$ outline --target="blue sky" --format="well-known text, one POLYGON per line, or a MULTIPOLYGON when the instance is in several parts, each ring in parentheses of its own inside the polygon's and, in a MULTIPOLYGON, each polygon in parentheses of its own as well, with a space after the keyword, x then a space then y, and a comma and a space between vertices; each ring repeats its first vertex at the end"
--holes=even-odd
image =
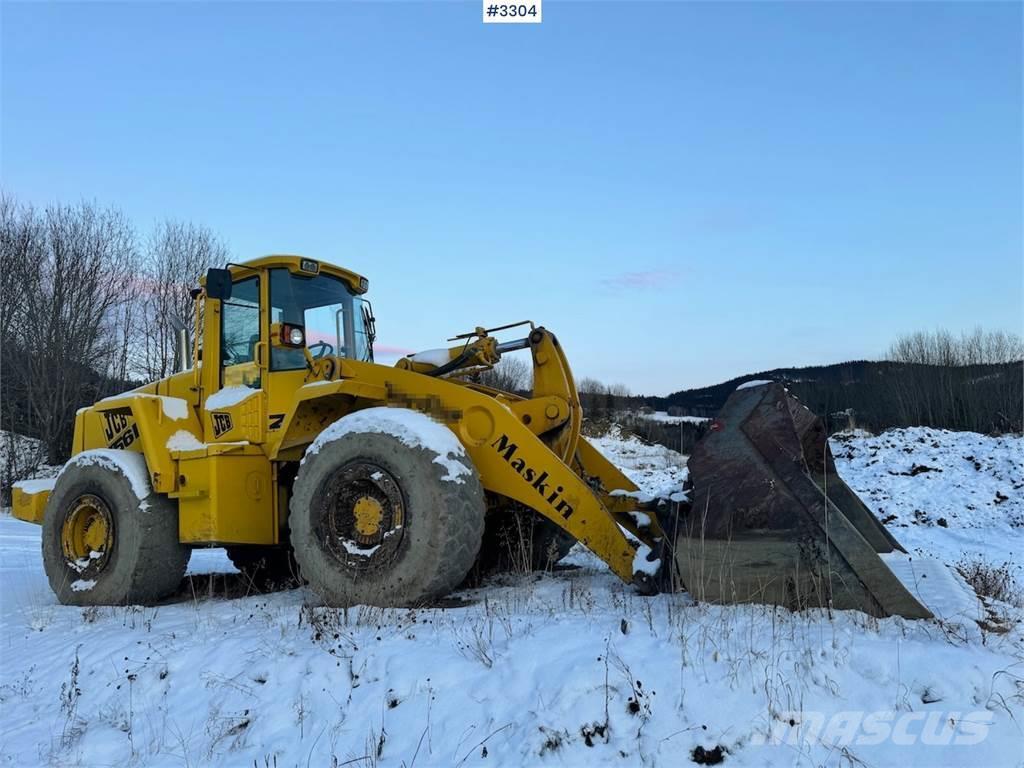
POLYGON ((2 188, 27 203, 90 199, 120 207, 143 229, 162 217, 190 219, 218 230, 239 259, 274 252, 299 252, 341 264, 369 276, 382 345, 410 349, 432 348, 457 331, 529 318, 556 331, 578 375, 625 383, 636 393, 661 394, 771 367, 880 356, 896 334, 919 329, 1022 328, 1022 160, 1021 5, 971 3, 607 3, 546 1, 540 26, 482 25, 478 3, 91 3, 2 5, 2 188))

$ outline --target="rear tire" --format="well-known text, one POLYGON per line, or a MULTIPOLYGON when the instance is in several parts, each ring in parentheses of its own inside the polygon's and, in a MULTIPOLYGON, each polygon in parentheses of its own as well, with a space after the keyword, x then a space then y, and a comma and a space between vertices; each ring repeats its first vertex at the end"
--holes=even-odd
POLYGON ((448 594, 460 584, 476 560, 483 534, 485 506, 483 490, 477 472, 452 432, 421 413, 376 407, 344 417, 327 430, 340 436, 318 441, 307 452, 295 481, 290 509, 292 540, 301 575, 328 605, 408 606, 426 604, 448 594))
POLYGON ((48 500, 42 527, 42 551, 45 570, 52 589, 62 604, 82 606, 102 605, 151 604, 173 593, 183 579, 191 549, 179 542, 177 502, 151 491, 144 456, 126 450, 85 451, 75 456, 62 471, 48 500))

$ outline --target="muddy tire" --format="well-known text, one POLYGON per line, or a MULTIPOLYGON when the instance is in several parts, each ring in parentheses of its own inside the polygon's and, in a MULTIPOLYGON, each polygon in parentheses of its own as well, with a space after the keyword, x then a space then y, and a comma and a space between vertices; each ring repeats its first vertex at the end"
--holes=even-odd
POLYGON ((174 592, 183 577, 192 550, 179 542, 177 502, 151 491, 145 461, 141 454, 124 451, 105 450, 78 454, 61 473, 47 503, 42 529, 42 551, 45 570, 51 586, 61 603, 69 605, 114 605, 154 603, 174 592))
POLYGON ((232 563, 242 574, 247 586, 261 592, 268 592, 297 587, 301 582, 298 576, 298 566, 295 560, 293 551, 290 546, 245 546, 238 545, 226 547, 226 552, 232 563))
POLYGON ((462 582, 477 557, 484 529, 485 500, 478 473, 451 431, 423 414, 400 409, 372 408, 346 416, 327 429, 307 452, 294 484, 290 510, 292 540, 301 575, 328 605, 412 606, 425 604, 447 595, 462 582))

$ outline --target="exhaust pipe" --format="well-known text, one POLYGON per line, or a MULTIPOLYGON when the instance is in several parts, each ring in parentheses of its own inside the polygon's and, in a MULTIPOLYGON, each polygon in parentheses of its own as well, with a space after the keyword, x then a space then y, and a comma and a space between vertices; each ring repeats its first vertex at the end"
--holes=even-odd
POLYGON ((178 373, 183 372, 190 368, 191 356, 191 345, 187 326, 176 316, 168 314, 166 317, 175 334, 174 372, 178 373))

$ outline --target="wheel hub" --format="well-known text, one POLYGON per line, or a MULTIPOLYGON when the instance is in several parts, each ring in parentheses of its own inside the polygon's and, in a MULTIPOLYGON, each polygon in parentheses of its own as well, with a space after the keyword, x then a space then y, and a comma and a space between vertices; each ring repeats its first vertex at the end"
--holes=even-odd
POLYGON ((324 489, 320 528, 321 538, 328 550, 345 563, 362 568, 385 567, 397 553, 402 540, 405 522, 405 504, 400 488, 392 475, 380 466, 368 462, 356 461, 341 468, 331 477, 324 489))
POLYGON ((376 498, 370 495, 366 495, 359 498, 355 503, 353 510, 355 521, 355 530, 359 538, 372 539, 379 534, 384 517, 384 507, 376 498))
POLYGON ((108 560, 113 541, 113 520, 108 506, 102 499, 92 494, 85 494, 76 500, 70 512, 65 519, 61 529, 61 544, 66 560, 73 569, 83 574, 94 574, 102 571, 108 560))

